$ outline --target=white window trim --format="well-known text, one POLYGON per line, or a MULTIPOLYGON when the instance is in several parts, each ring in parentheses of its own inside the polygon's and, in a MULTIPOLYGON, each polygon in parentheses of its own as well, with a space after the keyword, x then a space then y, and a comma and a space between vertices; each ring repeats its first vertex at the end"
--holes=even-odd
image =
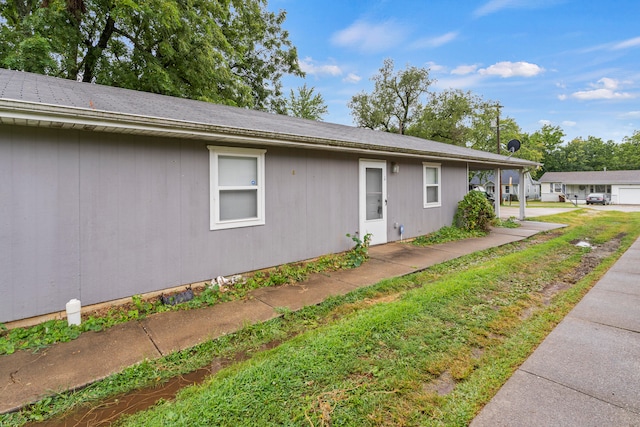
POLYGON ((441 180, 441 163, 429 163, 423 162, 423 184, 422 188, 423 196, 423 207, 426 208, 439 207, 442 205, 441 192, 442 181, 441 180), (429 203, 427 201, 427 195, 426 168, 435 168, 437 172, 438 201, 429 203))
MULTIPOLYGON (((210 153, 210 230, 216 230, 264 225, 265 223, 265 156, 266 150, 259 149, 239 148, 215 146, 208 146, 210 153), (219 196, 220 190, 218 183, 218 157, 221 155, 231 155, 241 157, 249 157, 257 159, 257 182, 256 186, 257 194, 257 217, 244 219, 221 221, 220 216, 219 196)), ((243 189, 248 187, 235 187, 230 189, 243 189)))

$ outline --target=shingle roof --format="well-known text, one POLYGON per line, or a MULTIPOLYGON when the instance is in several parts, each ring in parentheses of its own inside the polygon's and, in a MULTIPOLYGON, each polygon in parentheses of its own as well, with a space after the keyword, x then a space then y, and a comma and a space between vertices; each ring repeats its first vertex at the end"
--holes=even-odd
POLYGON ((473 162, 477 165, 499 165, 513 168, 538 166, 534 162, 407 136, 330 123, 302 119, 251 110, 113 87, 79 82, 36 74, 0 69, 0 122, 6 124, 59 127, 90 130, 150 134, 166 133, 185 138, 216 139, 239 137, 269 140, 272 145, 288 141, 288 145, 296 145, 324 149, 348 148, 354 150, 389 152, 431 157, 438 157, 473 162))
POLYGON ((551 182, 569 184, 598 184, 602 185, 615 184, 640 184, 640 170, 625 170, 623 171, 592 171, 570 172, 547 172, 540 178, 540 182, 551 182))

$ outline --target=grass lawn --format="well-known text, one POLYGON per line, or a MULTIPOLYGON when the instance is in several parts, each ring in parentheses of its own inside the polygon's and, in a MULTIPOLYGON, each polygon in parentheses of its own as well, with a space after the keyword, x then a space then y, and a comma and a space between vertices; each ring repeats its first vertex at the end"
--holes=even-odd
MULTIPOLYGON (((587 207, 583 204, 576 207, 573 203, 567 201, 563 203, 557 202, 526 201, 526 208, 564 208, 571 209, 582 208, 587 207)), ((514 201, 510 202, 506 201, 500 206, 509 207, 519 207, 520 205, 519 201, 514 201)))
POLYGON ((118 424, 129 426, 284 426, 466 426, 524 360, 640 234, 640 214, 586 210, 568 210, 564 214, 535 219, 571 224, 567 228, 535 236, 526 240, 462 257, 407 276, 388 280, 295 312, 284 311, 281 317, 158 360, 147 361, 79 391, 62 394, 19 413, 0 416, 0 425, 20 425, 27 421, 45 418, 83 404, 91 405, 117 393, 152 384, 161 384, 168 378, 222 360, 238 360, 199 385, 183 389, 175 400, 159 402, 154 408, 119 420, 118 424), (577 240, 590 240, 595 249, 576 247, 577 240))
POLYGON ((441 265, 413 275, 385 281, 333 306, 324 315, 313 310, 289 315, 305 317, 318 325, 272 349, 221 371, 204 384, 186 389, 172 402, 166 402, 122 421, 124 425, 229 425, 371 426, 386 425, 467 425, 516 369, 617 258, 640 234, 640 215, 577 211, 553 217, 553 221, 571 223, 572 227, 521 246, 511 245, 511 252, 495 257, 488 250, 484 257, 472 257, 446 266, 441 265), (585 239, 610 250, 597 256, 600 263, 594 267, 592 250, 574 246, 577 239, 585 239))

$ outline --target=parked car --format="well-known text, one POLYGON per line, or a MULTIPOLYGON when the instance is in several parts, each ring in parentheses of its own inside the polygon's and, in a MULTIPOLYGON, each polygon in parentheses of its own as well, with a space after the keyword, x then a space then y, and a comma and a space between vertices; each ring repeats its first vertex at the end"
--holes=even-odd
POLYGON ((484 194, 487 199, 488 199, 491 204, 495 203, 495 199, 493 195, 493 194, 488 193, 484 187, 482 186, 474 186, 471 188, 469 188, 473 191, 478 191, 484 194))
POLYGON ((610 199, 608 195, 604 193, 590 193, 586 198, 586 203, 587 205, 594 204, 599 204, 606 205, 610 204, 610 199))

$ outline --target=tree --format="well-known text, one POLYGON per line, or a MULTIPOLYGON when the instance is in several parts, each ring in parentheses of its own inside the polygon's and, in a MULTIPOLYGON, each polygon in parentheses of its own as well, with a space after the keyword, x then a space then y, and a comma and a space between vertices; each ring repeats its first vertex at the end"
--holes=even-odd
POLYGON ((328 112, 328 109, 321 94, 314 94, 314 88, 308 88, 306 84, 304 86, 298 88, 298 95, 296 95, 292 89, 290 92, 290 96, 285 102, 285 108, 283 112, 286 115, 318 121, 322 121, 322 117, 328 112))
POLYGON ((453 89, 449 89, 438 93, 430 93, 429 100, 424 107, 420 116, 408 130, 406 134, 460 146, 466 146, 470 139, 473 122, 479 108, 483 103, 481 98, 469 92, 453 89))
POLYGON ((266 0, 229 0, 224 2, 201 0, 7 0, 0 5, 0 66, 68 78, 176 96, 259 109, 275 110, 282 101, 281 76, 286 73, 302 76, 296 52, 282 26, 286 16, 285 12, 273 13, 266 10, 266 0))
POLYGON ((562 147, 560 157, 564 163, 560 165, 560 170, 565 171, 603 171, 605 168, 610 170, 617 169, 617 165, 614 163, 615 159, 614 153, 616 149, 616 144, 612 141, 604 142, 599 138, 589 136, 586 140, 579 138, 574 139, 562 147))
POLYGON ((356 94, 348 104, 357 126, 373 129, 404 134, 407 128, 414 122, 421 112, 422 108, 420 97, 427 92, 428 88, 433 81, 429 77, 428 69, 413 67, 409 66, 404 70, 394 73, 394 65, 392 59, 385 59, 383 65, 378 74, 373 77, 374 89, 370 95, 364 92, 356 94))
POLYGON ((489 102, 479 104, 474 115, 472 117, 471 129, 467 146, 474 149, 495 153, 508 154, 506 146, 511 139, 515 139, 522 140, 523 132, 514 119, 507 117, 501 117, 498 124, 498 110, 495 102, 489 102), (497 125, 499 125, 500 138, 499 136, 500 144, 498 144, 498 132, 497 125))
POLYGON ((534 179, 539 179, 546 171, 560 171, 563 157, 562 148, 563 139, 566 135, 559 126, 543 125, 541 129, 530 135, 528 139, 528 144, 535 147, 542 152, 542 157, 539 161, 543 163, 543 167, 533 174, 534 179))
POLYGON ((619 170, 640 170, 640 131, 635 131, 631 137, 625 137, 622 143, 617 146, 616 155, 617 160, 616 165, 619 170))

